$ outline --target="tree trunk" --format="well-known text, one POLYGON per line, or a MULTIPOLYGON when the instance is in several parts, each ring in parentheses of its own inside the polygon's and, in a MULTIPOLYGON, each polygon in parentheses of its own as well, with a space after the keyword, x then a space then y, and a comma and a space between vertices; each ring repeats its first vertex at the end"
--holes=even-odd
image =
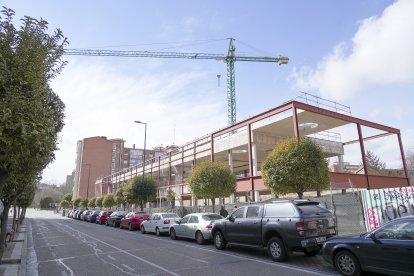
POLYGON ((213 197, 211 198, 213 209, 213 213, 215 213, 215 198, 213 197))
POLYGON ((303 197, 303 192, 297 192, 299 199, 302 199, 303 197))
POLYGON ((18 208, 17 215, 17 219, 19 222, 20 224, 20 220, 22 208, 19 206, 18 208))
POLYGON ((144 202, 142 201, 141 200, 139 206, 140 204, 140 211, 143 211, 144 202))
POLYGON ((321 197, 321 191, 318 190, 317 193, 317 197, 321 197))
POLYGON ((12 241, 14 238, 14 234, 17 232, 18 228, 16 217, 17 217, 17 209, 15 203, 13 206, 13 218, 12 229, 14 229, 12 236, 12 241))
POLYGON ((10 208, 10 205, 7 204, 3 206, 4 208, 3 213, 1 219, 1 224, 0 243, 0 264, 3 257, 3 255, 5 248, 6 237, 7 229, 8 216, 10 208))

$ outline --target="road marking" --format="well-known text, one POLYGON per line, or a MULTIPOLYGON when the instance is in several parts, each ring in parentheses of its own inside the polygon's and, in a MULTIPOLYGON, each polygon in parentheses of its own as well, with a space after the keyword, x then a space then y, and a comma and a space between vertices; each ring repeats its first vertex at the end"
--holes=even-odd
POLYGON ((65 272, 67 271, 61 271, 62 276, 67 276, 69 275, 65 272))
POLYGON ((63 262, 61 259, 58 259, 57 262, 64 266, 70 273, 71 276, 74 276, 74 274, 72 270, 65 264, 63 262))
POLYGON ((65 226, 65 227, 70 228, 75 231, 84 235, 94 240, 113 248, 119 250, 119 251, 132 257, 146 263, 155 267, 171 275, 180 276, 180 275, 173 272, 163 267, 144 259, 140 257, 134 255, 120 248, 105 242, 98 239, 92 236, 78 230, 74 229, 75 228, 65 226))
POLYGON ((134 271, 134 269, 125 264, 123 264, 121 265, 131 271, 134 271))
POLYGON ((114 261, 117 260, 115 258, 110 255, 107 255, 108 258, 114 261))
POLYGON ((206 261, 201 259, 194 259, 194 260, 208 264, 210 263, 206 261))

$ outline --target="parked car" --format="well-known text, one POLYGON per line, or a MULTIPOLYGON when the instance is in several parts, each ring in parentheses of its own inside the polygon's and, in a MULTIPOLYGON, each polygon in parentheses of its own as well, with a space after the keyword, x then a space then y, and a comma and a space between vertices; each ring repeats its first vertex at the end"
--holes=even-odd
POLYGON ((80 214, 79 219, 82 221, 86 221, 86 216, 92 213, 92 210, 86 210, 84 211, 80 214))
POLYGON ((108 217, 107 218, 106 225, 108 226, 117 227, 120 225, 121 219, 125 217, 127 214, 127 212, 125 211, 115 211, 108 217))
POLYGON ((126 228, 130 230, 131 231, 135 229, 138 229, 139 231, 142 222, 149 219, 149 216, 144 212, 130 212, 122 219, 121 220, 120 225, 119 225, 121 229, 126 228))
POLYGON ((180 219, 180 218, 177 214, 173 213, 153 213, 149 219, 141 223, 141 233, 146 234, 144 233, 150 232, 154 233, 158 236, 163 233, 169 233, 169 229, 170 225, 174 224, 176 220, 180 219))
POLYGON ((362 271, 367 271, 390 275, 414 275, 414 216, 407 216, 393 220, 370 232, 358 236, 331 238, 324 244, 322 252, 324 259, 329 263, 334 266, 344 275, 354 276, 360 275, 362 271))
POLYGON ((173 224, 170 227, 169 231, 171 239, 175 239, 179 237, 184 238, 195 239, 198 244, 204 244, 206 240, 212 240, 211 230, 215 220, 223 219, 223 217, 217 214, 213 213, 193 213, 183 217, 182 219, 178 220, 173 224))
POLYGON ((75 210, 74 209, 70 209, 70 211, 69 209, 66 216, 69 218, 73 217, 72 216, 72 214, 75 210))
POLYGON ((74 219, 78 219, 79 221, 80 217, 80 216, 84 210, 85 209, 78 209, 75 213, 73 217, 74 219))
POLYGON ((95 222, 100 224, 106 224, 107 220, 107 216, 108 218, 112 213, 114 211, 110 210, 105 210, 101 211, 97 217, 95 222))
POLYGON ((100 211, 93 211, 88 215, 86 217, 86 221, 93 223, 96 221, 96 217, 99 215, 100 211))
POLYGON ((215 247, 220 250, 224 250, 228 243, 267 247, 267 250, 272 260, 280 262, 287 259, 289 251, 299 251, 303 252, 308 256, 313 256, 317 254, 327 238, 331 237, 336 234, 335 223, 332 213, 317 202, 305 200, 281 200, 279 201, 274 201, 252 204, 238 208, 230 215, 226 219, 215 221, 212 231, 213 239, 215 247))

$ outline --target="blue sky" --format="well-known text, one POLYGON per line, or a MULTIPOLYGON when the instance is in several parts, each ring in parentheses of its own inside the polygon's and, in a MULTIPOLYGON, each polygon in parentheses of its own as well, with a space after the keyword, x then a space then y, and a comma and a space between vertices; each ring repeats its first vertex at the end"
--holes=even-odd
MULTIPOLYGON (((236 62, 236 83, 237 115, 238 121, 276 106, 295 97, 302 91, 340 102, 351 107, 354 116, 401 129, 405 150, 414 149, 413 103, 414 73, 414 37, 411 30, 414 25, 414 1, 407 0, 397 1, 384 0, 356 1, 123 1, 4 1, 0 4, 15 10, 17 19, 27 15, 48 20, 51 31, 59 27, 70 42, 69 48, 195 52, 226 54, 228 46, 228 37, 235 37, 236 52, 241 55, 262 56, 287 55, 291 60, 287 66, 254 62, 236 62)), ((67 57, 69 64, 52 85, 66 105, 66 124, 55 160, 44 172, 44 181, 62 183, 75 167, 76 141, 88 136, 106 136, 110 138, 125 138, 127 146, 143 146, 143 128, 131 122, 137 119, 148 123, 147 145, 151 146, 181 144, 226 126, 227 122, 226 65, 222 62, 210 60, 177 60, 113 57, 67 57), (219 88, 217 74, 222 75, 219 88)))

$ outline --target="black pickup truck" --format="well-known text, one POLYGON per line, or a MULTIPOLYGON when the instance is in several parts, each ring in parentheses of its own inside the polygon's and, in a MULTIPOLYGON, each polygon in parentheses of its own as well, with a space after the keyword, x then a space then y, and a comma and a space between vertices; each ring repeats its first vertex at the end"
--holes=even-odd
POLYGON ((316 255, 319 251, 326 239, 336 234, 335 223, 332 213, 317 202, 305 200, 282 200, 262 203, 257 203, 244 206, 237 209, 230 215, 226 219, 218 220, 213 224, 212 233, 215 247, 220 250, 224 249, 228 243, 252 246, 257 246, 266 247, 270 256, 273 260, 278 262, 285 261, 291 251, 299 251, 303 252, 308 256, 316 255))

